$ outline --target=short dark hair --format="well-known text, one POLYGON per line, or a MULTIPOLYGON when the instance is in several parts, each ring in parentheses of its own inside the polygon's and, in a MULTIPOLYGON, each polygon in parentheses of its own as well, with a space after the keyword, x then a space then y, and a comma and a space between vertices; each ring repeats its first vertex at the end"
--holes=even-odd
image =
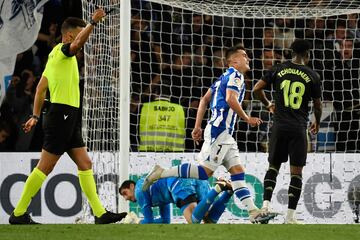
POLYGON ((311 47, 311 45, 307 40, 301 39, 297 39, 291 44, 290 49, 292 50, 293 54, 295 54, 303 57, 307 54, 311 47))
POLYGON ((121 185, 119 188, 119 192, 120 194, 122 190, 125 189, 129 189, 132 183, 135 187, 136 184, 135 181, 129 180, 125 180, 121 185))
POLYGON ((86 25, 85 21, 79 18, 73 17, 68 17, 63 23, 61 27, 61 33, 64 34, 70 30, 74 29, 78 27, 86 27, 86 25))
POLYGON ((239 50, 242 50, 246 51, 246 50, 242 44, 238 44, 234 46, 227 49, 226 52, 225 57, 226 55, 226 60, 227 60, 234 54, 239 50))

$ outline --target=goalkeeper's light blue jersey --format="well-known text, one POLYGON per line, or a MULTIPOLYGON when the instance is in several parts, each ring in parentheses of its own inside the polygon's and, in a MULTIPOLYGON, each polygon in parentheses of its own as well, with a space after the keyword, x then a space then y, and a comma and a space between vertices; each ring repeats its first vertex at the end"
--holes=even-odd
POLYGON ((211 113, 211 117, 208 122, 211 126, 211 138, 215 140, 219 134, 226 130, 232 135, 234 130, 235 122, 236 124, 237 115, 229 106, 226 101, 226 90, 230 89, 231 90, 237 92, 239 96, 238 100, 240 104, 243 100, 245 95, 245 87, 244 76, 238 71, 235 68, 231 67, 218 78, 218 79, 211 87, 211 91, 212 95, 210 105, 211 113))
POLYGON ((177 203, 178 200, 183 200, 191 195, 196 194, 198 201, 206 197, 207 194, 210 189, 208 181, 204 180, 188 179, 178 178, 172 177, 170 178, 160 179, 152 185, 150 187, 147 191, 142 191, 142 186, 144 181, 144 177, 137 181, 135 189, 135 197, 139 205, 144 216, 144 218, 140 223, 170 223, 170 203, 177 203), (160 218, 154 220, 152 209, 152 207, 159 207, 160 213, 160 218))

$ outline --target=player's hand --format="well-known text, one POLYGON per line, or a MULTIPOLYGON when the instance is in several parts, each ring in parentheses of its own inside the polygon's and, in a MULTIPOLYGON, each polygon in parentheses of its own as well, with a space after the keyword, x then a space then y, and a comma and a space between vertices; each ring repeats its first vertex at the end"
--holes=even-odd
POLYGON ((252 127, 256 127, 260 125, 263 121, 259 118, 255 117, 249 117, 248 121, 246 122, 252 127))
POLYGON ((96 23, 98 23, 102 18, 106 16, 106 15, 105 11, 101 8, 97 8, 94 12, 92 16, 92 20, 96 23))
POLYGON ((26 133, 30 132, 35 125, 36 125, 38 120, 32 117, 27 121, 27 122, 22 125, 24 132, 26 133))
POLYGON ((319 124, 316 123, 318 122, 313 122, 312 124, 311 122, 310 128, 310 132, 313 134, 317 134, 319 131, 319 124))
POLYGON ((140 222, 140 220, 134 212, 129 212, 126 216, 120 223, 127 224, 139 224, 140 222))
POLYGON ((270 113, 274 113, 275 111, 275 106, 272 102, 270 105, 270 106, 267 107, 267 109, 270 113))
POLYGON ((194 128, 192 132, 192 137, 196 144, 197 145, 199 145, 199 141, 201 140, 202 134, 202 129, 200 128, 194 128))

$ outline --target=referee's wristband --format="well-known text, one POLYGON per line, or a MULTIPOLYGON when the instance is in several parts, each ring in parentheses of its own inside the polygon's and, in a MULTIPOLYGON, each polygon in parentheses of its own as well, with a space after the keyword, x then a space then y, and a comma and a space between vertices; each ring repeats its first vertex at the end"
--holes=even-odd
POLYGON ((30 118, 32 118, 36 120, 37 121, 39 121, 39 116, 35 115, 30 115, 30 118))

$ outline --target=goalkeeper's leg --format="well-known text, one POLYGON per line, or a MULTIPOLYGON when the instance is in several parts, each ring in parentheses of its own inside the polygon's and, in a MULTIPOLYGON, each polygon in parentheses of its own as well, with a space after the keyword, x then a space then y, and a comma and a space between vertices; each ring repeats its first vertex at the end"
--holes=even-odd
POLYGON ((219 219, 225 210, 228 202, 233 194, 232 190, 227 190, 223 192, 222 193, 219 198, 215 201, 208 212, 208 214, 206 217, 207 221, 213 223, 217 223, 219 219))
POLYGON ((203 218, 206 223, 216 223, 225 209, 226 205, 232 194, 231 186, 226 180, 218 180, 216 185, 206 195, 198 204, 194 210, 192 214, 192 223, 200 223, 203 218), (216 197, 222 192, 226 193, 221 196, 226 195, 226 196, 230 195, 230 197, 221 197, 214 203, 216 197), (229 190, 230 194, 226 194, 229 190), (208 213, 207 217, 204 219, 207 213, 208 213), (211 210, 209 212, 210 206, 211 210))

